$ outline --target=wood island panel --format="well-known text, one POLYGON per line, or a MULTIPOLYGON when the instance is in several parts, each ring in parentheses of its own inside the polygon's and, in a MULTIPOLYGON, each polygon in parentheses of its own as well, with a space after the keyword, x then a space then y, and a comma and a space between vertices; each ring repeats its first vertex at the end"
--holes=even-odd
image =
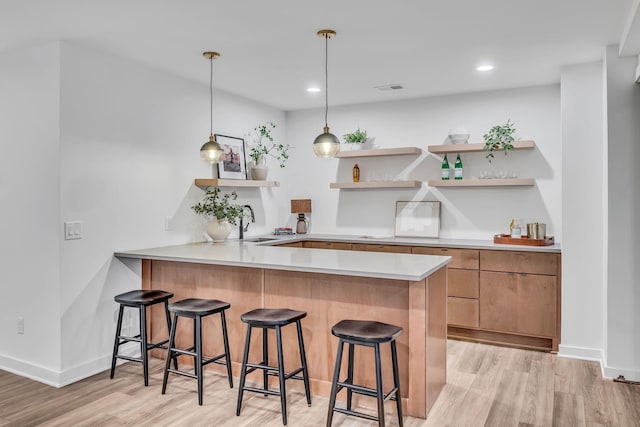
MULTIPOLYGON (((246 326, 239 318, 242 313, 260 307, 285 307, 306 311, 308 315, 302 321, 312 394, 328 397, 337 349, 338 339, 331 334, 331 326, 343 319, 361 319, 376 320, 401 326, 404 331, 397 341, 402 400, 407 415, 424 419, 446 382, 446 296, 447 267, 442 267, 423 280, 409 281, 326 274, 143 259, 142 280, 144 289, 162 289, 174 293, 173 301, 191 297, 217 299, 229 302, 232 306, 227 312, 227 324, 234 377, 239 376, 246 326)), ((203 346, 206 357, 222 353, 222 343, 219 315, 214 315, 203 319, 204 342, 203 346)), ((282 328, 285 370, 289 371, 300 366, 295 325, 282 328)), ((373 353, 370 348, 356 348, 356 380, 367 386, 373 386, 373 353)), ((153 307, 148 326, 153 341, 167 337, 163 307, 153 307)), ((190 346, 193 338, 193 323, 188 320, 178 325, 178 345, 186 347, 190 346)), ((386 392, 392 376, 389 345, 382 345, 383 376, 386 392)), ((250 361, 260 362, 261 357, 261 330, 255 327, 252 336, 250 361)), ((269 334, 270 360, 275 360, 275 335, 272 330, 269 334)), ((302 381, 287 381, 287 388, 303 392, 302 381)), ((247 376, 247 381, 261 381, 261 372, 255 372, 247 376)), ((212 364, 206 367, 224 374, 224 367, 212 364)), ((181 363, 192 365, 192 357, 181 357, 181 363)), ((154 351, 154 357, 165 358, 166 351, 154 351)), ((361 404, 374 405, 375 401, 364 397, 361 404)), ((345 357, 342 374, 347 372, 345 357)))

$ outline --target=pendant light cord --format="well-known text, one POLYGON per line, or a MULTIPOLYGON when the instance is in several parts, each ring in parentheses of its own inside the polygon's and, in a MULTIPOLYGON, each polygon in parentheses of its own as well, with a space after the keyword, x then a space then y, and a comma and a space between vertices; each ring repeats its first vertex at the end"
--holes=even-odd
POLYGON ((329 37, 328 34, 325 34, 325 128, 327 127, 328 105, 328 41, 329 37))
POLYGON ((212 80, 213 60, 213 54, 210 58, 210 132, 211 136, 213 135, 212 131, 213 125, 212 127, 213 117, 213 93, 212 80))

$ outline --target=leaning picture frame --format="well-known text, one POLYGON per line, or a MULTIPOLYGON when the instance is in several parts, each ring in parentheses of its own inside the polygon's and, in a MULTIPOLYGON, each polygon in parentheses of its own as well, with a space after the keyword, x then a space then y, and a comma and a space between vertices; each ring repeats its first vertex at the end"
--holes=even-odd
POLYGON ((395 236, 410 237, 421 237, 438 238, 440 227, 440 202, 434 201, 396 201, 396 208, 395 236))
POLYGON ((247 178, 244 139, 225 135, 215 134, 216 141, 220 144, 224 152, 223 158, 218 164, 218 178, 227 179, 233 179, 246 180, 247 178))

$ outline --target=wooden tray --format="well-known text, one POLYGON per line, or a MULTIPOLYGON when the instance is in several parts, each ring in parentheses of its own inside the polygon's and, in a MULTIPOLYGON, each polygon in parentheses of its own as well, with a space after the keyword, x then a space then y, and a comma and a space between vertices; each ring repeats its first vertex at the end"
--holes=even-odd
POLYGON ((511 238, 509 234, 497 234, 499 235, 494 235, 493 242, 499 244, 523 245, 528 246, 548 246, 554 244, 554 236, 548 236, 543 239, 531 239, 527 236, 523 236, 520 238, 511 238))

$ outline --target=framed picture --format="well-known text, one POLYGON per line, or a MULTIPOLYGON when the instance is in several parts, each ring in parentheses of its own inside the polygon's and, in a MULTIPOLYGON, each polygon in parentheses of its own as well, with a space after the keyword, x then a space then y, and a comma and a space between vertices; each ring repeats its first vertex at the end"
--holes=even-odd
POLYGON ((412 237, 428 237, 435 238, 439 237, 440 221, 440 202, 435 201, 396 201, 396 208, 395 236, 412 237))
POLYGON ((224 157, 218 164, 218 178, 229 179, 238 179, 247 180, 245 153, 244 143, 244 139, 230 136, 215 134, 216 140, 224 150, 224 157))

